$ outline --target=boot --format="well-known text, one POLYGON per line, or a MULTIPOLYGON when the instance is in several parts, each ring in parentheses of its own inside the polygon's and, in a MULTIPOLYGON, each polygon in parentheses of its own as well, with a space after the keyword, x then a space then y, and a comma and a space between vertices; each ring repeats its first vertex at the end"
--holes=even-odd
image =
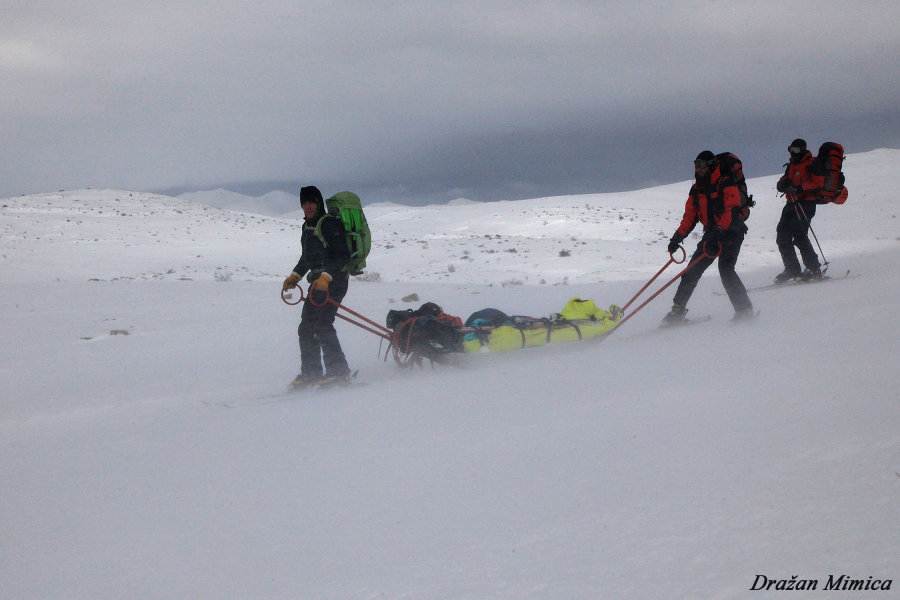
POLYGON ((662 321, 662 325, 665 326, 676 325, 686 320, 687 309, 683 306, 674 303, 673 306, 669 313, 665 315, 662 321))
POLYGON ((799 276, 802 281, 809 281, 821 279, 822 275, 820 266, 816 266, 805 269, 799 276))
POLYGON ((785 283, 789 281, 797 278, 801 276, 799 269, 796 270, 792 269, 785 269, 784 271, 776 276, 773 283, 780 284, 785 283))
POLYGON ((312 376, 299 373, 290 384, 291 388, 298 389, 302 389, 316 386, 322 382, 324 378, 321 376, 312 376))
POLYGON ((357 372, 348 372, 336 375, 327 375, 320 379, 316 387, 323 388, 347 386, 351 384, 357 372))
POLYGON ((751 307, 742 309, 736 310, 734 315, 730 321, 736 322, 745 321, 752 319, 756 316, 753 308, 751 307))

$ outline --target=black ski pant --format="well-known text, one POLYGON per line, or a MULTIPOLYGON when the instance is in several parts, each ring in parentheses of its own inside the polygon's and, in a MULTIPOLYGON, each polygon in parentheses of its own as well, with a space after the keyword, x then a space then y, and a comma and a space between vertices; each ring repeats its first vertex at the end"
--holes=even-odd
POLYGON ((776 228, 776 242, 783 261, 785 270, 797 274, 801 273, 801 267, 794 249, 795 245, 800 252, 804 266, 810 269, 815 269, 820 267, 819 259, 808 236, 811 220, 815 214, 817 205, 813 202, 799 202, 795 203, 787 203, 783 209, 781 218, 776 228))
MULTIPOLYGON (((315 378, 323 376, 323 362, 325 375, 339 377, 349 373, 349 368, 334 326, 334 322, 338 308, 335 304, 326 301, 326 293, 322 291, 312 291, 304 304, 298 329, 301 360, 301 374, 305 377, 315 378), (310 300, 320 303, 326 302, 321 306, 316 306, 310 300)), ((328 294, 334 302, 340 303, 348 291, 348 280, 336 278, 330 282, 328 294)))
MULTIPOLYGON (((745 287, 736 272, 735 267, 743 240, 745 235, 729 233, 722 242, 722 251, 718 258, 718 269, 722 283, 735 311, 752 310, 752 305, 745 287)), ((701 259, 681 277, 673 302, 677 306, 685 307, 702 275, 708 267, 712 265, 716 258, 706 256, 701 259)), ((692 263, 704 254, 704 240, 700 241, 688 264, 692 263)), ((711 252, 715 250, 718 246, 713 241, 710 245, 711 252)))

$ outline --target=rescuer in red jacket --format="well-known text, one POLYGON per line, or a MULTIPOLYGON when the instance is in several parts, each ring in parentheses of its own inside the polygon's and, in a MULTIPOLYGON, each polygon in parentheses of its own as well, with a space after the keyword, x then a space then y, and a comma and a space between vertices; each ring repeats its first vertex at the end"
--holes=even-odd
POLYGON ((688 264, 701 259, 682 276, 673 301, 673 307, 663 320, 663 325, 673 325, 684 321, 687 310, 686 305, 704 271, 718 258, 718 267, 721 280, 735 311, 735 320, 753 317, 753 307, 742 281, 735 271, 735 266, 747 228, 741 216, 741 204, 739 191, 734 181, 721 176, 715 155, 708 149, 699 154, 694 162, 696 182, 692 185, 682 221, 669 242, 668 251, 673 254, 698 222, 702 224, 704 233, 688 264))
POLYGON ((808 236, 811 220, 816 212, 816 186, 809 168, 814 160, 803 139, 797 138, 789 146, 790 159, 786 166, 785 172, 776 185, 777 190, 785 194, 786 203, 776 228, 776 242, 784 264, 784 271, 775 277, 775 283, 784 283, 798 277, 805 280, 821 278, 821 267, 819 259, 808 236), (802 273, 794 246, 800 251, 803 263, 806 268, 802 273))

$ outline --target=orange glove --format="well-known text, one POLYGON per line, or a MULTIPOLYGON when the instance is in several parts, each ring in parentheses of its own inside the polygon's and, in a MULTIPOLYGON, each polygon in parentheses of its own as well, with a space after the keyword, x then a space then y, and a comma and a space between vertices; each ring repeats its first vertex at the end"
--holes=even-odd
POLYGON ((295 273, 291 273, 283 282, 283 292, 289 289, 296 287, 299 281, 299 277, 295 273))
POLYGON ((312 284, 312 291, 327 291, 332 277, 327 272, 323 272, 312 284))

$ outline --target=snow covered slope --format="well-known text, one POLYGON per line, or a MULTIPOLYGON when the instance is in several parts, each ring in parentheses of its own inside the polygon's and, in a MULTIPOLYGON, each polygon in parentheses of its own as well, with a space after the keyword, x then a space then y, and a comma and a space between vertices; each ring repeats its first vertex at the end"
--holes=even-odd
MULTIPOLYGON (((888 597, 900 586, 900 408, 896 359, 900 262, 893 176, 900 165, 900 152, 883 150, 847 158, 850 198, 844 207, 823 206, 813 223, 836 275, 850 270, 857 278, 750 294, 761 316, 736 326, 714 271, 702 280, 690 304, 692 315, 712 314, 710 322, 675 331, 656 329, 672 295, 669 290, 606 340, 463 358, 454 366, 405 373, 380 358, 375 336, 339 322, 340 337, 363 386, 308 395, 282 395, 298 367, 296 328, 300 311, 279 301, 280 281, 296 260, 299 222, 215 209, 179 199, 125 192, 88 190, 2 200, 0 284, 0 595, 11 598, 308 598, 535 599, 758 598, 756 578, 817 580, 821 591, 830 576, 894 583, 888 597)), ((425 208, 367 207, 377 242, 370 264, 382 281, 353 281, 346 305, 380 321, 388 311, 432 300, 460 317, 490 305, 514 314, 548 315, 574 296, 623 304, 665 260, 665 241, 678 222, 688 183, 632 193, 425 208)), ((748 285, 766 284, 781 267, 772 241, 780 207, 771 177, 750 181, 759 202, 738 270, 748 285)))
MULTIPOLYGON (((426 281, 456 283, 552 284, 630 279, 654 272, 665 259, 665 244, 680 220, 690 184, 686 182, 633 192, 546 198, 519 201, 411 207, 388 204, 365 207, 374 236, 370 268, 383 281, 426 281)), ((0 217, 6 251, 0 281, 42 280, 81 281, 88 279, 269 279, 283 276, 295 262, 299 237, 298 220, 252 214, 252 206, 235 205, 249 212, 228 211, 180 198, 121 191, 82 190, 5 199, 0 217)), ((851 198, 845 206, 823 206, 814 220, 815 233, 825 242, 826 258, 897 247, 899 201, 888 183, 900 160, 900 150, 884 150, 848 156, 845 166, 851 198)), ((741 266, 777 268, 779 261, 773 232, 784 203, 775 190, 776 175, 749 180, 749 188, 758 202, 749 222, 751 231, 742 250, 741 266)))

